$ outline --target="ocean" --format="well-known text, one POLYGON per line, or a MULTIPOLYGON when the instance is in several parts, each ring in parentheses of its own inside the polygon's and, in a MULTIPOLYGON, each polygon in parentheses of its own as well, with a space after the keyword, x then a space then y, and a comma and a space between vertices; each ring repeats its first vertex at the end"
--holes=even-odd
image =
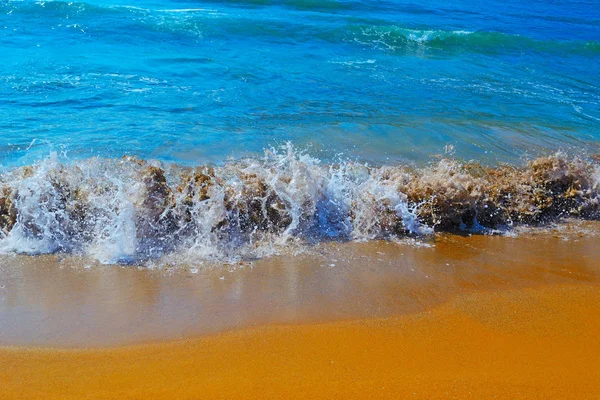
POLYGON ((362 240, 426 237, 436 231, 504 232, 518 225, 544 224, 565 217, 597 219, 600 214, 600 169, 596 155, 600 150, 600 7, 598 1, 402 1, 266 0, 197 2, 168 0, 127 2, 125 1, 1 1, 0 11, 0 252, 36 254, 57 253, 84 254, 105 263, 138 263, 173 255, 187 263, 202 259, 235 260, 272 254, 282 247, 333 240, 362 240))
POLYGON ((339 155, 374 163, 421 161, 452 144, 461 156, 490 162, 517 161, 525 154, 538 154, 550 150, 592 148, 598 151, 600 115, 600 5, 596 0, 537 1, 300 1, 98 1, 1 1, 0 6, 0 161, 3 166, 31 164, 54 149, 70 158, 137 156, 190 165, 260 154, 265 148, 289 141, 328 161, 339 155))

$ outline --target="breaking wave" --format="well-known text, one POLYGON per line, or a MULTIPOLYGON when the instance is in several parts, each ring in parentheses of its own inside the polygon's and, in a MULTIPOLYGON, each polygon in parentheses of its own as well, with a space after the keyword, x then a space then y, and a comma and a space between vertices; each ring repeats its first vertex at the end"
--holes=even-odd
POLYGON ((460 51, 490 53, 529 50, 544 53, 563 53, 586 55, 596 55, 600 53, 600 43, 593 41, 574 41, 538 40, 515 34, 508 34, 499 32, 427 29, 413 29, 397 26, 367 26, 355 25, 348 28, 349 34, 345 40, 363 45, 390 51, 401 51, 419 48, 425 48, 449 51, 460 51))
POLYGON ((231 161, 219 166, 184 167, 126 157, 119 159, 94 158, 63 164, 55 153, 35 165, 18 168, 0 175, 0 252, 37 254, 54 253, 82 254, 106 263, 140 262, 174 254, 187 263, 205 260, 236 260, 268 254, 283 246, 329 240, 357 240, 392 239, 408 236, 426 237, 436 231, 482 231, 545 223, 567 216, 591 219, 600 219, 600 164, 596 161, 568 157, 563 154, 533 160, 524 167, 505 165, 493 168, 447 158, 420 169, 402 165, 374 167, 352 162, 325 164, 287 145, 283 148, 266 151, 264 157, 231 161))

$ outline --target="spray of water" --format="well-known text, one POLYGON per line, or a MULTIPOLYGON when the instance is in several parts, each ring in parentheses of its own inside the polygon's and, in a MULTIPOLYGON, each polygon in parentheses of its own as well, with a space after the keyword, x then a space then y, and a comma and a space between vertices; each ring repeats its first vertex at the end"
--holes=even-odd
POLYGON ((372 167, 352 162, 325 164, 289 145, 266 151, 264 157, 238 160, 216 167, 187 168, 125 157, 121 159, 92 159, 63 163, 55 153, 35 165, 16 169, 0 175, 0 252, 38 254, 62 252, 85 255, 105 263, 132 263, 170 255, 185 263, 194 263, 204 260, 232 260, 269 255, 290 244, 300 245, 327 240, 357 240, 394 239, 407 236, 425 237, 437 230, 463 230, 483 232, 493 229, 507 229, 516 224, 541 224, 566 216, 596 219, 600 217, 600 167, 596 162, 569 158, 563 154, 538 159, 521 168, 506 166, 491 168, 446 158, 418 170, 403 166, 372 167))

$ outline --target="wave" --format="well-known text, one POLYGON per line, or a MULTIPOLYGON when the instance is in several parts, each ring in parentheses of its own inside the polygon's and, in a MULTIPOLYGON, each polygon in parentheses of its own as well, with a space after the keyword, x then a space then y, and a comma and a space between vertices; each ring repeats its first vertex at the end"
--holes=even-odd
POLYGON ((487 53, 526 50, 548 53, 570 53, 584 55, 595 55, 600 54, 600 43, 593 41, 575 41, 537 40, 525 36, 498 32, 455 30, 423 29, 413 29, 397 26, 352 25, 348 29, 348 34, 344 40, 368 46, 393 51, 401 51, 427 48, 432 49, 452 51, 483 52, 487 53))
POLYGON ((52 253, 71 253, 87 255, 105 263, 138 262, 173 254, 188 263, 204 260, 234 260, 265 255, 283 246, 331 240, 358 240, 395 239, 408 236, 425 238, 437 231, 467 231, 506 230, 518 225, 533 225, 550 222, 566 216, 600 220, 600 165, 598 161, 570 158, 563 154, 535 159, 522 168, 506 165, 494 168, 446 158, 425 168, 417 169, 402 165, 374 167, 352 162, 326 164, 288 146, 267 151, 264 157, 231 161, 219 166, 184 167, 126 157, 119 159, 95 158, 63 164, 55 154, 34 165, 19 168, 0 174, 0 252, 37 254, 52 253))
MULTIPOLYGON (((155 9, 123 5, 94 5, 83 2, 71 2, 53 1, 49 2, 16 2, 0 5, 0 13, 20 13, 50 18, 55 21, 68 20, 79 20, 77 24, 63 24, 68 28, 75 27, 85 33, 102 40, 110 40, 111 35, 116 35, 120 41, 123 35, 132 35, 145 40, 165 40, 162 36, 154 38, 153 34, 182 36, 197 40, 226 39, 234 37, 257 38, 287 42, 306 42, 320 40, 336 44, 356 45, 396 53, 429 51, 492 53, 532 51, 543 53, 597 56, 600 52, 600 41, 574 41, 533 39, 522 35, 490 31, 448 30, 424 27, 414 28, 396 25, 382 25, 380 20, 374 20, 332 15, 335 19, 323 19, 316 23, 309 18, 283 18, 279 15, 269 16, 262 13, 240 13, 237 9, 187 8, 155 9)), ((335 2, 314 1, 306 6, 325 7, 330 3, 336 7, 343 3, 335 2)), ((271 5, 269 1, 257 1, 257 5, 271 5)), ((306 2, 283 2, 289 6, 306 2)))
POLYGON ((351 9, 368 9, 368 5, 365 5, 364 2, 356 1, 320 0, 215 0, 214 3, 221 3, 239 7, 265 7, 269 6, 282 7, 301 10, 334 12, 337 11, 345 11, 351 9))

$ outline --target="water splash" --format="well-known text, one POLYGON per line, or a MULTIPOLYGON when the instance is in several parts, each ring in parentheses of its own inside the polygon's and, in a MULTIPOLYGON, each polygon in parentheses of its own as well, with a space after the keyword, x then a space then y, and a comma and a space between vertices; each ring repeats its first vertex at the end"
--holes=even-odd
POLYGON ((441 230, 484 231, 488 229, 506 229, 516 225, 536 225, 567 216, 600 219, 600 166, 596 161, 571 158, 563 154, 533 160, 524 168, 506 165, 493 168, 446 158, 419 170, 404 166, 371 167, 350 161, 327 165, 288 144, 280 149, 269 149, 262 158, 251 158, 228 162, 221 166, 188 168, 125 157, 121 159, 90 159, 63 164, 55 152, 37 164, 7 172, 0 176, 0 252, 38 254, 62 252, 86 255, 105 263, 143 262, 169 254, 186 263, 195 263, 204 260, 235 260, 269 255, 288 245, 329 240, 358 240, 395 239, 408 236, 423 237, 441 230))

